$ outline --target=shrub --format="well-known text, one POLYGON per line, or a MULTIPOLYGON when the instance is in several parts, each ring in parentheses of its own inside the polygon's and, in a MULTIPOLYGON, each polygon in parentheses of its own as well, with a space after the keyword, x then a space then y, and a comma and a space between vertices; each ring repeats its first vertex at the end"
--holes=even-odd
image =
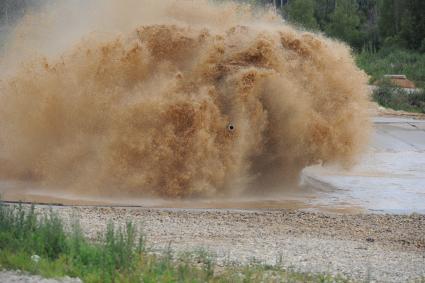
POLYGON ((378 103, 383 106, 387 108, 391 108, 395 110, 401 110, 411 112, 418 112, 425 113, 425 91, 423 90, 415 92, 409 92, 403 89, 394 87, 387 83, 380 86, 374 90, 373 95, 373 99, 378 103))

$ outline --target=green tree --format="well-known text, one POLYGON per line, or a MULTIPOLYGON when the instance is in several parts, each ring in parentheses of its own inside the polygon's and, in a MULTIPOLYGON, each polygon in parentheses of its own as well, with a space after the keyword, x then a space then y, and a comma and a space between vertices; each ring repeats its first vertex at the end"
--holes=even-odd
POLYGON ((360 18, 360 32, 362 33, 363 37, 364 44, 363 48, 367 48, 369 50, 377 50, 380 45, 380 38, 378 22, 379 18, 379 4, 381 0, 357 0, 358 6, 359 4, 359 9, 358 13, 360 18))
POLYGON ((364 43, 363 40, 364 36, 360 30, 360 19, 358 11, 358 5, 357 1, 353 0, 335 0, 335 9, 331 14, 329 18, 329 22, 325 28, 325 32, 329 35, 336 38, 349 43, 353 47, 357 49, 361 49, 364 43))
POLYGON ((315 17, 315 0, 292 0, 285 6, 285 13, 289 22, 300 25, 308 29, 318 29, 319 27, 315 17))
MULTIPOLYGON (((400 30, 400 36, 406 44, 407 47, 411 49, 422 49, 425 42, 425 1, 421 0, 406 0, 404 12, 401 19, 400 30)), ((424 49, 420 51, 425 51, 424 49)))
POLYGON ((326 26, 329 22, 329 17, 330 15, 333 11, 335 7, 335 0, 316 0, 316 5, 315 16, 321 30, 324 30, 326 26))
MULTIPOLYGON (((400 33, 401 31, 403 15, 405 14, 406 0, 382 0, 382 3, 380 5, 380 10, 379 27, 380 35, 384 45, 388 46, 392 46, 405 47, 406 43, 402 37, 400 33)), ((405 25, 408 24, 404 19, 405 25)))

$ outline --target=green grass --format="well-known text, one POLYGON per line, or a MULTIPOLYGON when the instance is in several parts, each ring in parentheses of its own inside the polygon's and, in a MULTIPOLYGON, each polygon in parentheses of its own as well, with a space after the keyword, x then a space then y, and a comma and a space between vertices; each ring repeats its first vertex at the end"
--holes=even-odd
POLYGON ((356 56, 357 65, 367 73, 371 78, 371 83, 382 79, 385 74, 403 74, 407 76, 407 78, 415 83, 418 88, 425 88, 425 53, 421 53, 413 51, 393 48, 381 48, 378 52, 368 51, 365 50, 356 56))
POLYGON ((95 241, 88 241, 84 235, 78 222, 74 222, 69 229, 65 229, 63 221, 53 212, 41 215, 35 212, 34 207, 10 206, 0 202, 0 269, 18 269, 50 278, 58 278, 66 276, 78 277, 85 282, 346 282, 345 279, 322 274, 309 274, 294 272, 282 269, 279 261, 275 267, 255 262, 243 266, 228 264, 224 267, 217 267, 213 256, 202 250, 175 255, 169 249, 160 253, 154 253, 146 247, 143 235, 130 221, 125 227, 116 227, 112 224, 108 225, 105 233, 95 241), (40 256, 40 260, 36 262, 31 257, 35 255, 40 256))

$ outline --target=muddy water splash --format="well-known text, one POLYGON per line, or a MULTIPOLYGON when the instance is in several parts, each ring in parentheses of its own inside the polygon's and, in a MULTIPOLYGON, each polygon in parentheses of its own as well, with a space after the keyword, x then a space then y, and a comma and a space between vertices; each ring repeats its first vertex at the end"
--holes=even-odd
MULTIPOLYGON (((283 23, 272 12, 254 13, 249 7, 232 4, 211 5, 206 2, 163 1, 160 7, 152 1, 104 1, 97 20, 92 20, 80 33, 69 33, 76 41, 54 48, 54 40, 48 41, 43 33, 32 32, 38 25, 20 24, 17 33, 25 30, 43 57, 32 57, 18 48, 7 50, 5 58, 24 58, 24 62, 0 82, 0 176, 4 178, 41 182, 47 186, 82 192, 109 194, 124 193, 170 197, 208 196, 239 192, 247 189, 266 190, 269 183, 286 183, 294 181, 303 167, 322 162, 337 162, 348 166, 364 146, 368 135, 366 75, 356 68, 349 50, 345 45, 312 33, 299 31, 283 23), (89 31, 101 28, 111 28, 107 39, 99 33, 89 31), (106 25, 100 19, 112 15, 106 25)), ((16 35, 13 46, 27 46, 26 37, 16 35)), ((53 21, 50 34, 60 30, 66 39, 67 28, 55 26, 53 21)), ((31 20, 45 18, 33 14, 31 20)))

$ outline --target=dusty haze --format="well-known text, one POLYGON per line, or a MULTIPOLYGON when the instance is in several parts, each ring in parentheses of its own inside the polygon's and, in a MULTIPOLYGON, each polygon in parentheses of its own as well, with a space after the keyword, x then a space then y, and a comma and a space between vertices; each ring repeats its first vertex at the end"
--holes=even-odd
POLYGON ((370 128, 367 112, 367 77, 355 65, 349 49, 343 44, 312 33, 297 30, 285 24, 272 11, 255 11, 249 7, 230 3, 215 5, 202 1, 76 1, 66 4, 47 5, 45 10, 30 14, 19 23, 3 51, 0 88, 0 175, 2 179, 22 180, 40 183, 52 189, 77 192, 171 197, 214 196, 239 193, 247 190, 264 191, 277 184, 296 183, 300 170, 305 166, 323 162, 336 162, 348 167, 365 146, 370 128))

